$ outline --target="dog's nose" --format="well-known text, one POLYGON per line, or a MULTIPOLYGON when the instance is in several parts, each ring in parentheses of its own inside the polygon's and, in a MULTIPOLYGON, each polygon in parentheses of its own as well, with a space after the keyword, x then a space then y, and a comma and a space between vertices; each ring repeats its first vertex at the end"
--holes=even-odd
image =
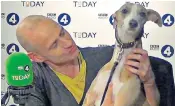
POLYGON ((130 20, 129 24, 131 28, 136 28, 138 25, 137 21, 132 19, 133 20, 130 20))

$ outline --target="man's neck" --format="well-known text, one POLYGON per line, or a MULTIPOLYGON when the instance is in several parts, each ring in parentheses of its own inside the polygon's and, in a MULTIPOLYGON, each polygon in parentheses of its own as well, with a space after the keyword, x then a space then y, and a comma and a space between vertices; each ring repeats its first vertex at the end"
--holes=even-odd
POLYGON ((75 78, 79 73, 80 72, 79 69, 80 71, 79 66, 78 58, 76 58, 76 59, 69 62, 65 64, 60 65, 54 64, 50 62, 46 62, 54 71, 58 72, 67 76, 71 78, 75 78))

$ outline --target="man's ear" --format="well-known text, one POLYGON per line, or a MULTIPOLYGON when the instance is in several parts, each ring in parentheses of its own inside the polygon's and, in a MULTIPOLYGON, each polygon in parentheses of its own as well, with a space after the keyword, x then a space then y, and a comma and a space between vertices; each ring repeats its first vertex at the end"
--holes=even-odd
POLYGON ((160 28, 162 25, 162 21, 161 17, 159 13, 151 9, 147 9, 147 15, 148 21, 152 21, 158 25, 160 28))
POLYGON ((31 57, 29 58, 36 62, 44 62, 45 59, 42 57, 32 52, 28 52, 28 56, 31 57))

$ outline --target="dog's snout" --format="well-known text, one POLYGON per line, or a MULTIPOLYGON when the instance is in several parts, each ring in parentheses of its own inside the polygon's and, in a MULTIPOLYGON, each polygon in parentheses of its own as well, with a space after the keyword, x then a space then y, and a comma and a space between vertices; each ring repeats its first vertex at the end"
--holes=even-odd
POLYGON ((131 20, 130 20, 129 24, 131 28, 136 28, 138 25, 137 21, 133 19, 131 20))

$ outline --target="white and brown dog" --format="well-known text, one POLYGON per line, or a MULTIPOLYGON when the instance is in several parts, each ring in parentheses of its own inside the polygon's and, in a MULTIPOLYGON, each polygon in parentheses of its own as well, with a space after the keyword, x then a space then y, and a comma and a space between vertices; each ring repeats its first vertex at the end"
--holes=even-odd
MULTIPOLYGON (((110 75, 111 70, 115 62, 118 58, 118 53, 121 52, 121 47, 123 48, 122 55, 122 56, 113 74, 112 80, 111 81, 113 85, 113 94, 114 106, 150 106, 143 93, 141 89, 141 82, 138 76, 134 74, 129 74, 124 68, 124 63, 127 55, 131 52, 133 48, 142 48, 142 43, 140 34, 144 34, 141 32, 143 32, 144 24, 148 21, 152 21, 161 27, 162 23, 160 15, 155 11, 150 9, 146 9, 142 6, 137 4, 129 3, 127 2, 117 11, 113 14, 114 22, 114 28, 116 28, 116 40, 114 52, 112 58, 108 63, 103 66, 96 77, 93 81, 88 91, 89 92, 94 92, 98 95, 97 99, 93 101, 94 97, 91 96, 93 95, 86 95, 83 106, 87 106, 87 99, 88 98, 93 99, 88 101, 92 101, 93 102, 92 106, 100 106, 101 100, 110 75)), ((156 103, 159 104, 159 100, 155 100, 156 103)))

